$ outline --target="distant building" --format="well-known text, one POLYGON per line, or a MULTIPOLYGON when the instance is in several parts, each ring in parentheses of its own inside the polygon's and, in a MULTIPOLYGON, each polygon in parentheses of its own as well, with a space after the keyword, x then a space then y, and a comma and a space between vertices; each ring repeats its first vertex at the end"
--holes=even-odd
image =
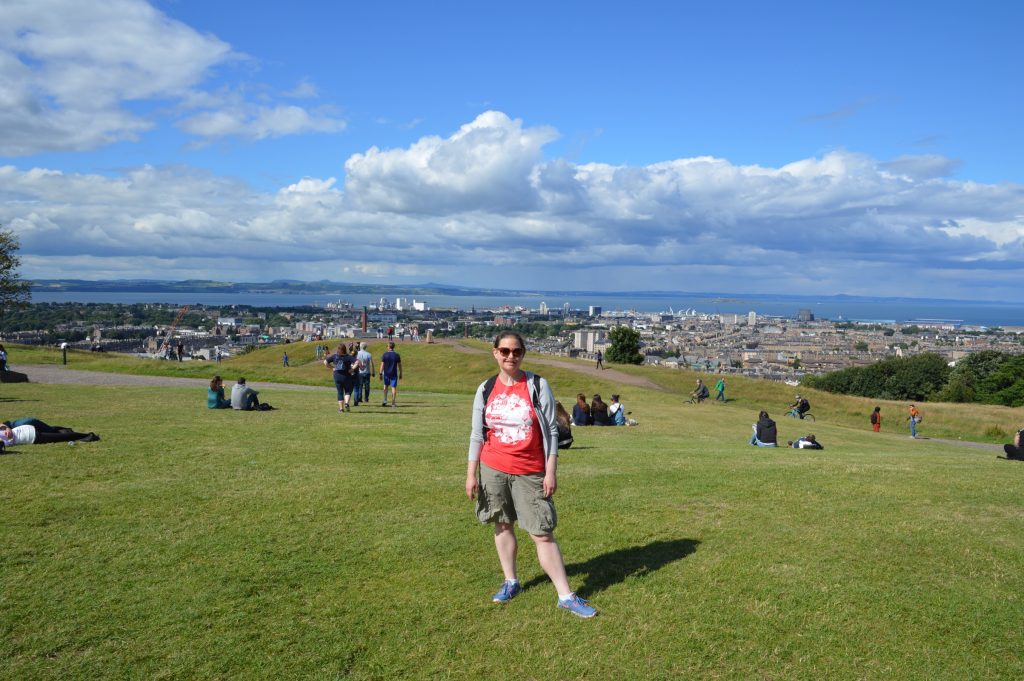
POLYGON ((566 316, 568 316, 571 310, 570 304, 569 302, 565 302, 562 307, 563 313, 566 316))
POLYGON ((542 314, 547 314, 548 312, 548 306, 546 302, 542 301, 541 301, 539 305, 539 312, 542 314))
POLYGON ((813 312, 809 309, 799 309, 797 316, 798 321, 805 322, 814 321, 814 316, 813 312))
POLYGON ((755 311, 750 311, 747 316, 748 325, 752 327, 756 326, 757 315, 755 311))
POLYGON ((591 305, 593 306, 589 306, 588 311, 590 317, 597 317, 601 315, 602 311, 602 306, 595 306, 591 305))
POLYGON ((602 330, 578 330, 573 332, 573 348, 590 353, 595 352, 595 347, 603 345, 605 340, 605 332, 602 330))

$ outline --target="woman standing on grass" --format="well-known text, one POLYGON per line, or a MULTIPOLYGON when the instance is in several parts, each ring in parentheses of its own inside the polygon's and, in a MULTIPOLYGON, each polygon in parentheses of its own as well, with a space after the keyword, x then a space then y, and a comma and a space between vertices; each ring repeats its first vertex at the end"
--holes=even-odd
POLYGON ((523 591, 516 573, 517 540, 513 525, 517 520, 521 528, 528 532, 537 549, 538 561, 558 592, 558 607, 584 618, 593 617, 598 611, 570 589, 560 548, 553 534, 556 524, 556 515, 552 497, 557 487, 557 432, 555 399, 548 383, 543 379, 520 369, 526 344, 517 332, 505 331, 496 336, 492 352, 500 373, 479 386, 474 400, 465 489, 468 497, 477 500, 477 517, 482 523, 495 523, 494 540, 505 581, 492 599, 494 603, 506 603, 523 591))

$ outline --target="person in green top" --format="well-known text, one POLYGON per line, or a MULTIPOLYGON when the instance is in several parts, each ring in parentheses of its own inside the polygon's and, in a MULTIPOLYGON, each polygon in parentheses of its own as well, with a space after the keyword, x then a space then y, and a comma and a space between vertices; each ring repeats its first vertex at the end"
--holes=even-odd
POLYGON ((231 404, 230 400, 226 399, 223 384, 223 379, 218 375, 211 380, 208 392, 208 409, 219 409, 230 408, 231 404))
POLYGON ((727 401, 724 394, 725 390, 726 383, 724 377, 720 377, 715 386, 715 390, 717 391, 716 400, 717 401, 719 400, 725 402, 727 401))

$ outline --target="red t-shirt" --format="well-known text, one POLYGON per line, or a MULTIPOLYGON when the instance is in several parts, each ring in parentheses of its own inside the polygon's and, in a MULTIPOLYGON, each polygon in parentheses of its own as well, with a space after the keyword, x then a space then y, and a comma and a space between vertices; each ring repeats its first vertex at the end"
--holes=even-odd
POLYGON ((533 405, 528 382, 525 375, 510 386, 506 386, 500 379, 496 381, 485 409, 485 425, 489 429, 481 453, 481 462, 491 468, 510 474, 529 474, 545 472, 543 437, 533 405))

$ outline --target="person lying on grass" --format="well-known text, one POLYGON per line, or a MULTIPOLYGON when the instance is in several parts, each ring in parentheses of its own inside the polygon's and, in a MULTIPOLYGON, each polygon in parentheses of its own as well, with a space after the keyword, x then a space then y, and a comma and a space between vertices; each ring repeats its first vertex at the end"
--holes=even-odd
POLYGON ((815 434, 809 434, 795 441, 788 441, 788 446, 792 448, 805 449, 815 449, 820 450, 825 448, 816 440, 815 434))
POLYGON ((99 436, 92 432, 86 433, 77 432, 70 428, 59 426, 52 426, 36 418, 28 417, 9 422, 4 422, 0 427, 0 441, 7 447, 34 444, 46 444, 76 441, 100 441, 99 436))

